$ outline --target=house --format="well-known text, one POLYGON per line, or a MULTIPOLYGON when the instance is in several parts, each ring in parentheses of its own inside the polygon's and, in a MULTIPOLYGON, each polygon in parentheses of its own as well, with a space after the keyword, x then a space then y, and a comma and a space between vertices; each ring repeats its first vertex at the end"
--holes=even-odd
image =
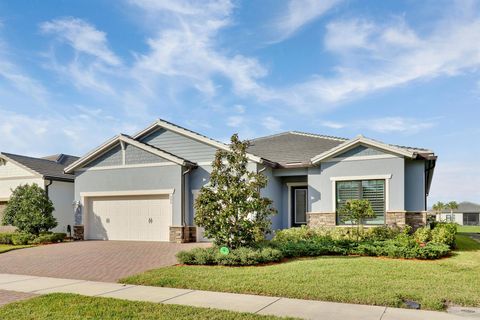
POLYGON ((452 211, 453 213, 448 209, 443 210, 441 213, 436 213, 436 217, 437 221, 450 221, 458 223, 460 225, 467 225, 480 226, 480 204, 469 202, 462 202, 458 204, 458 208, 452 211))
MULTIPOLYGON (((31 157, 2 152, 0 155, 0 222, 3 215, 2 214, 13 190, 18 186, 26 184, 36 184, 45 190, 48 196, 53 203, 55 210, 53 214, 57 220, 58 226, 52 231, 61 232, 67 232, 67 225, 74 226, 72 210, 72 205, 74 197, 74 176, 70 174, 64 174, 64 168, 79 159, 77 157, 64 154, 53 155, 42 158, 31 157)), ((0 232, 11 231, 15 229, 10 226, 0 226, 0 232)))
MULTIPOLYGON (((272 217, 272 229, 280 229, 307 224, 314 226, 334 226, 343 224, 335 212, 348 199, 362 198, 370 200, 376 213, 376 218, 367 221, 367 225, 411 225, 417 227, 426 223, 426 204, 437 156, 430 150, 392 145, 360 136, 350 139, 298 132, 287 132, 251 140, 248 155, 250 169, 263 172, 268 178, 268 185, 260 192, 272 200, 279 214, 272 217)), ((66 168, 65 173, 75 173, 75 199, 78 204, 75 218, 82 223, 75 227, 77 237, 88 239, 143 240, 186 242, 203 239, 201 231, 194 226, 194 201, 201 187, 208 183, 211 164, 217 149, 228 150, 230 146, 163 120, 159 120, 133 136, 121 134, 107 141, 66 168)))

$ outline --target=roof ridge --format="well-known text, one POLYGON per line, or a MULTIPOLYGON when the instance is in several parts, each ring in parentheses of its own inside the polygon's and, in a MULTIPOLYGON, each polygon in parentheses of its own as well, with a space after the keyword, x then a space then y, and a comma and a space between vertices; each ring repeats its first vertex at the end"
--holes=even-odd
POLYGON ((4 155, 8 157, 9 155, 14 156, 21 157, 38 160, 51 162, 54 163, 61 165, 61 164, 56 161, 51 160, 43 158, 44 157, 37 157, 29 156, 18 154, 4 152, 0 152, 0 154, 4 155))
POLYGON ((293 131, 289 131, 290 133, 295 134, 301 135, 314 137, 328 139, 340 141, 347 141, 351 139, 335 136, 327 135, 313 133, 309 133, 295 130, 293 131))

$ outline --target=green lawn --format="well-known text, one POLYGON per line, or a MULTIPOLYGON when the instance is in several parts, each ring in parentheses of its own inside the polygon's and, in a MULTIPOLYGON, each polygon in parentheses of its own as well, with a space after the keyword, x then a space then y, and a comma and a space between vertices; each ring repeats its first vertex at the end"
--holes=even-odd
POLYGON ((0 244, 0 253, 8 252, 8 251, 25 248, 32 247, 31 245, 10 245, 0 244))
POLYGON ((87 319, 110 320, 120 320, 127 319, 132 320, 193 319, 203 320, 224 319, 254 320, 283 319, 271 316, 263 316, 246 313, 241 313, 211 309, 174 305, 168 305, 146 302, 136 302, 107 298, 91 297, 69 294, 51 294, 24 301, 10 304, 0 308, 0 319, 5 320, 17 320, 21 319, 38 320, 80 320, 87 319))
POLYGON ((316 258, 294 260, 286 263, 257 267, 182 266, 174 266, 157 269, 121 280, 123 283, 241 293, 245 293, 286 297, 401 307, 403 306, 403 299, 409 299, 420 302, 423 309, 442 310, 446 302, 466 306, 480 306, 480 287, 478 283, 480 276, 480 243, 476 242, 465 235, 457 235, 458 250, 451 257, 435 261, 420 261, 365 257, 347 257, 327 256, 316 258))
POLYGON ((480 226, 458 226, 458 232, 461 233, 480 233, 480 226))

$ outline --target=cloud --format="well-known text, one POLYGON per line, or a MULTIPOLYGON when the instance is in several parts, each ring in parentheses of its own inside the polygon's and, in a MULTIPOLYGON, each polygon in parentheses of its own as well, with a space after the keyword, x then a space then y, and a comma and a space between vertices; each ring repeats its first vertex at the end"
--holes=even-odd
POLYGON ((413 134, 434 127, 437 123, 430 119, 419 119, 402 117, 396 116, 398 117, 384 117, 352 121, 343 123, 330 121, 323 121, 321 124, 326 127, 334 129, 339 129, 348 128, 358 130, 366 130, 381 133, 394 133, 413 134))
POLYGON ((271 116, 267 116, 263 121, 262 124, 267 130, 272 131, 277 131, 281 130, 281 127, 283 123, 279 120, 271 116))
POLYGON ((120 58, 113 53, 108 47, 108 41, 105 33, 96 29, 94 26, 81 19, 71 17, 67 17, 42 23, 40 26, 41 31, 46 34, 54 34, 59 40, 67 43, 78 52, 88 54, 97 58, 106 64, 116 66, 121 64, 120 58))
POLYGON ((325 47, 332 55, 337 56, 340 60, 336 67, 336 74, 331 77, 316 75, 309 80, 296 85, 291 88, 286 101, 293 105, 311 107, 321 105, 333 106, 341 102, 354 99, 384 89, 405 85, 414 81, 427 80, 442 76, 449 77, 476 70, 480 67, 480 48, 477 44, 480 40, 480 19, 476 17, 468 20, 457 19, 445 20, 437 23, 430 34, 422 37, 417 34, 402 20, 396 19, 391 25, 378 25, 371 21, 343 21, 330 23, 327 27, 327 34, 325 38, 325 47))
POLYGON ((245 120, 244 117, 240 116, 231 116, 227 118, 227 126, 235 128, 241 127, 245 120))
POLYGON ((2 78, 8 82, 11 86, 23 94, 28 96, 34 99, 36 103, 45 104, 49 94, 47 89, 37 80, 26 72, 23 69, 19 64, 14 62, 14 53, 10 51, 10 49, 6 42, 0 37, 0 79, 2 78))
POLYGON ((289 38, 298 32, 302 28, 320 17, 330 10, 340 2, 340 0, 290 0, 284 13, 277 18, 274 27, 277 37, 273 42, 280 42, 289 38))
POLYGON ((49 53, 45 54, 49 60, 49 67, 63 76, 66 80, 70 81, 79 89, 93 89, 104 94, 115 95, 115 90, 111 83, 111 76, 120 71, 122 66, 122 61, 114 52, 109 49, 106 33, 97 29, 92 25, 81 19, 71 17, 67 17, 45 22, 40 25, 40 29, 44 35, 53 35, 59 42, 67 45, 73 50, 74 54, 72 58, 66 62, 59 62, 56 54, 56 50, 52 49, 49 53))
POLYGON ((137 77, 143 81, 145 86, 151 90, 157 81, 164 79, 181 81, 186 87, 192 87, 209 97, 217 95, 218 88, 222 86, 221 81, 215 81, 220 77, 229 81, 235 94, 240 95, 255 95, 259 96, 267 94, 266 90, 256 81, 266 76, 267 70, 254 58, 244 56, 240 54, 231 54, 217 48, 216 37, 220 31, 231 24, 232 14, 234 7, 230 1, 204 1, 200 2, 188 1, 180 1, 173 3, 156 2, 141 0, 131 0, 130 3, 142 9, 148 15, 156 15, 157 19, 163 18, 166 24, 159 25, 155 36, 148 38, 149 52, 138 55, 133 70, 137 77))

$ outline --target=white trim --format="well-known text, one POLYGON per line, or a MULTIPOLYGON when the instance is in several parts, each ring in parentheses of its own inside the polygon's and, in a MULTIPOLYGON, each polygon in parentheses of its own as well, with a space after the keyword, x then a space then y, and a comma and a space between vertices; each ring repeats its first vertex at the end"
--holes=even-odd
MULTIPOLYGON (((226 151, 230 151, 230 147, 226 144, 204 136, 194 132, 175 125, 159 119, 157 121, 148 127, 134 135, 132 139, 136 139, 157 127, 160 127, 179 134, 206 144, 226 151)), ((257 163, 263 163, 262 158, 248 153, 247 154, 248 159, 257 163)))
POLYGON ((308 182, 288 182, 286 183, 287 187, 287 191, 288 209, 288 226, 289 228, 292 227, 292 214, 291 209, 292 205, 291 200, 291 187, 294 186, 306 186, 307 188, 307 210, 308 208, 308 182))
POLYGON ((91 171, 96 171, 107 170, 118 169, 139 168, 154 167, 173 166, 177 166, 177 164, 176 163, 168 162, 162 162, 160 163, 136 164, 128 165, 110 166, 98 167, 94 167, 84 168, 76 170, 76 171, 80 172, 91 171))
POLYGON ((376 175, 358 176, 330 177, 332 188, 332 209, 335 214, 337 209, 336 206, 336 181, 348 181, 371 180, 385 180, 385 214, 390 210, 390 181, 392 174, 386 175, 376 175))
POLYGON ((350 161, 369 160, 382 159, 399 158, 398 156, 387 154, 383 154, 385 155, 377 155, 361 156, 341 157, 328 159, 323 161, 324 162, 339 162, 350 161))
POLYGON ((332 181, 340 181, 359 180, 373 180, 390 179, 392 178, 392 174, 387 174, 385 175, 371 175, 355 176, 351 176, 331 177, 330 180, 332 181))
POLYGON ((124 141, 120 141, 120 144, 122 152, 122 165, 125 166, 126 164, 126 146, 124 141))
POLYGON ((80 195, 81 198, 92 197, 106 197, 113 196, 111 197, 120 196, 126 196, 149 195, 159 195, 166 194, 170 195, 173 194, 175 189, 171 188, 173 189, 168 189, 146 190, 142 190, 120 191, 111 191, 89 192, 81 192, 80 195))
POLYGON ((328 159, 342 152, 354 147, 358 145, 363 145, 375 147, 382 150, 392 152, 392 153, 411 158, 415 158, 415 152, 410 151, 370 139, 360 136, 355 138, 339 145, 312 158, 311 160, 312 164, 315 164, 326 159, 328 159))

